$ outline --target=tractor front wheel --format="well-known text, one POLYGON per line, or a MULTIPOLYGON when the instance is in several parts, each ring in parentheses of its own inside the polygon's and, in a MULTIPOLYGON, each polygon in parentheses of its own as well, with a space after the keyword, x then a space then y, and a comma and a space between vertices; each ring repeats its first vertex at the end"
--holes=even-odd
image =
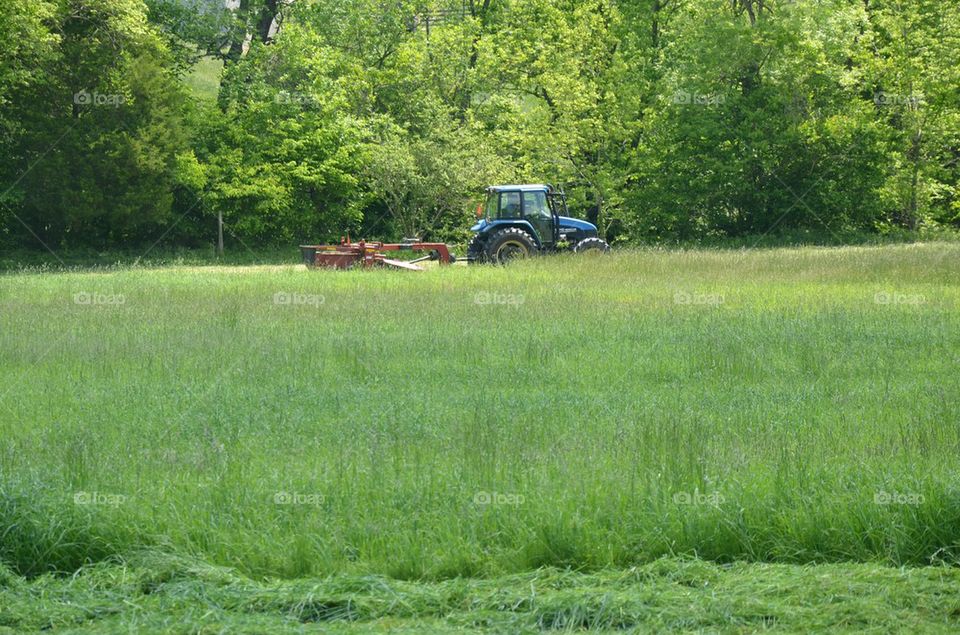
POLYGON ((593 237, 594 238, 587 238, 579 242, 572 248, 575 253, 607 253, 610 249, 609 245, 601 239, 593 237))
POLYGON ((519 228, 506 228, 493 235, 487 243, 486 254, 488 260, 498 264, 505 264, 511 260, 524 258, 534 255, 537 250, 536 243, 531 235, 519 228))

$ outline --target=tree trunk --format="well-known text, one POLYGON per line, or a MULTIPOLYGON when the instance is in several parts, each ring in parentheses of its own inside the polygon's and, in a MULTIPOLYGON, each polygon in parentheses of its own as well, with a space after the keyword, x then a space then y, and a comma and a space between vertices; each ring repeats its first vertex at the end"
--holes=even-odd
POLYGON ((264 6, 262 7, 257 27, 257 33, 261 42, 266 43, 270 41, 271 37, 270 31, 279 13, 279 6, 280 0, 265 0, 264 6))
POLYGON ((658 50, 660 42, 660 13, 664 7, 662 0, 654 0, 652 9, 651 40, 653 48, 658 50))
POLYGON ((222 257, 224 253, 223 226, 223 218, 222 211, 218 210, 217 224, 218 228, 217 245, 217 256, 222 257))
MULTIPOLYGON (((237 61, 243 56, 243 50, 247 37, 246 29, 238 29, 232 36, 229 49, 225 57, 225 63, 232 63, 237 61)), ((249 8, 250 0, 240 0, 240 1, 235 13, 244 24, 246 23, 246 18, 249 8)))
POLYGON ((921 131, 917 130, 911 141, 911 148, 908 155, 912 164, 910 191, 907 207, 903 220, 903 224, 911 231, 916 229, 918 225, 918 193, 921 155, 922 137, 921 131))
MULTIPOLYGON (((475 68, 478 62, 479 48, 479 42, 487 22, 488 13, 492 0, 483 0, 482 5, 478 6, 475 0, 470 0, 469 7, 471 17, 480 18, 480 32, 473 37, 471 43, 471 50, 468 63, 468 67, 471 71, 475 68)), ((473 92, 468 86, 461 95, 459 101, 458 113, 462 122, 466 117, 466 112, 469 108, 473 99, 473 92)))

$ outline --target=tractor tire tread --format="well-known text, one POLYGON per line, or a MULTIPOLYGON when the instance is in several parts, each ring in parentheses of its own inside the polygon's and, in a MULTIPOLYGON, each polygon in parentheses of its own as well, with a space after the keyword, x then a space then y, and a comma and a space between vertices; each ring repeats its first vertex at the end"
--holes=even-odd
POLYGON ((516 227, 508 227, 493 234, 487 242, 485 253, 487 260, 498 264, 501 264, 497 253, 501 244, 505 239, 512 238, 520 241, 524 243, 529 255, 533 255, 538 252, 535 240, 528 232, 516 227))
POLYGON ((590 237, 579 241, 573 248, 574 253, 580 253, 591 250, 598 250, 604 253, 610 252, 610 245, 601 239, 596 237, 590 237))

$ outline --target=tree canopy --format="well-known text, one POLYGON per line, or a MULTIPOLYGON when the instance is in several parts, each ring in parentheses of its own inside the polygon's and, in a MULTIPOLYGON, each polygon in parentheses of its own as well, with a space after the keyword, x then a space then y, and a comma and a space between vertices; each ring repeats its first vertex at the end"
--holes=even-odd
POLYGON ((247 244, 268 245, 355 235, 463 240, 483 185, 511 182, 562 183, 576 213, 595 222, 610 241, 647 241, 746 236, 798 229, 879 231, 960 224, 960 14, 952 4, 925 0, 641 0, 6 0, 0 8, 0 150, 0 241, 11 246, 122 246, 162 241, 193 246, 211 243, 218 213, 232 237, 247 244), (190 88, 198 73, 213 74, 216 96, 190 88))

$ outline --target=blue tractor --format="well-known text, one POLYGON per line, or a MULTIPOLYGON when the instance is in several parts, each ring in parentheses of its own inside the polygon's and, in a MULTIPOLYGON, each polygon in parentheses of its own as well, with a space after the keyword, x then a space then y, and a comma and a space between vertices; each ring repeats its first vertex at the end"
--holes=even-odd
POLYGON ((487 188, 486 204, 479 207, 477 213, 479 222, 470 229, 476 234, 468 245, 467 258, 470 262, 506 263, 511 260, 553 251, 568 250, 579 253, 587 252, 602 253, 609 251, 609 245, 599 237, 597 227, 591 223, 569 217, 565 194, 548 184, 494 186, 487 188))

